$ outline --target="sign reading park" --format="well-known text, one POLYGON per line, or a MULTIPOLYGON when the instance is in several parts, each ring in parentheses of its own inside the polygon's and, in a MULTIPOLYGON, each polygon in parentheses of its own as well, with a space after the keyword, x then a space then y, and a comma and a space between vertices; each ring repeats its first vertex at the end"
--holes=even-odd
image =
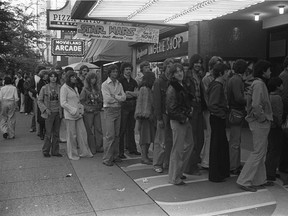
POLYGON ((84 54, 84 41, 82 40, 76 39, 64 39, 52 38, 51 41, 51 51, 53 56, 62 56, 60 55, 69 56, 83 56, 84 54))
POLYGON ((158 43, 159 37, 159 29, 146 28, 140 27, 129 26, 109 24, 102 24, 82 23, 77 23, 77 37, 80 38, 86 38, 84 37, 100 39, 116 40, 136 42, 153 43, 158 43))

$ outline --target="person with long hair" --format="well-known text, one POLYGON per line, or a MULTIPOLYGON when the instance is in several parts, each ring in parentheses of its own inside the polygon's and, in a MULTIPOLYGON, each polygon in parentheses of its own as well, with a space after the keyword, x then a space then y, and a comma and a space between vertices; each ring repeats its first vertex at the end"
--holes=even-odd
POLYGON ((170 124, 172 129, 173 139, 173 146, 171 151, 169 167, 169 182, 175 185, 183 185, 185 184, 183 180, 187 176, 183 176, 184 169, 187 164, 190 155, 193 149, 193 143, 192 128, 190 120, 192 116, 191 102, 195 95, 190 94, 187 87, 183 81, 184 77, 184 72, 183 67, 180 63, 175 63, 170 69, 171 81, 167 90, 166 99, 166 107, 168 115, 170 119, 170 124))
POLYGON ((210 117, 209 117, 211 129, 210 147, 209 158, 209 181, 216 182, 222 182, 230 176, 230 168, 229 149, 229 145, 226 134, 226 116, 228 112, 228 103, 226 97, 224 93, 224 85, 225 81, 224 78, 225 72, 228 68, 225 64, 220 62, 215 64, 212 72, 214 79, 209 85, 207 91, 208 101, 207 106, 210 113, 210 117))
POLYGON ((272 108, 267 87, 266 86, 266 81, 270 78, 271 72, 270 68, 271 66, 270 62, 263 60, 259 60, 255 65, 253 74, 255 79, 252 84, 249 92, 247 96, 247 115, 245 119, 249 123, 249 127, 252 133, 253 143, 253 150, 247 160, 237 180, 237 184, 239 185, 241 189, 252 192, 256 192, 258 188, 262 188, 265 186, 270 186, 274 185, 272 181, 267 181, 265 162, 265 158, 267 150, 268 142, 268 135, 270 130, 271 122, 273 118, 272 108))
POLYGON ((62 116, 62 107, 60 106, 60 102, 59 98, 60 94, 60 87, 61 87, 58 83, 58 76, 57 72, 53 71, 48 74, 48 79, 49 83, 43 86, 40 91, 38 98, 38 106, 41 113, 41 117, 45 120, 45 131, 46 129, 44 143, 42 150, 44 157, 56 156, 57 157, 63 157, 59 152, 59 136, 60 124, 62 116), (51 150, 51 155, 49 154, 51 150))
POLYGON ((19 99, 17 89, 12 83, 12 79, 9 77, 5 77, 4 80, 4 86, 1 88, 0 93, 1 112, 0 119, 1 119, 0 124, 0 130, 2 131, 4 139, 11 138, 15 138, 15 130, 16 120, 15 111, 17 107, 17 104, 16 104, 19 99))
POLYGON ((142 81, 139 87, 139 91, 136 103, 135 114, 135 118, 138 122, 139 138, 140 136, 139 143, 139 144, 141 148, 141 163, 146 164, 152 164, 152 160, 148 157, 148 151, 151 143, 154 142, 155 131, 154 126, 153 103, 153 99, 152 88, 155 80, 155 76, 152 72, 150 73, 145 73, 143 77, 142 76, 142 81))
POLYGON ((87 138, 87 134, 83 120, 84 108, 80 101, 78 91, 76 87, 76 80, 77 74, 73 71, 69 71, 66 75, 66 79, 65 84, 61 87, 60 92, 60 103, 64 110, 64 118, 66 119, 67 135, 67 154, 69 159, 74 160, 79 160, 79 157, 94 157, 90 150, 88 145, 87 138), (79 154, 77 148, 77 144, 79 148, 79 154))
POLYGON ((93 155, 97 152, 103 152, 103 135, 102 130, 101 117, 100 113, 103 105, 103 100, 101 91, 98 86, 98 81, 97 74, 91 71, 87 75, 84 81, 84 87, 80 95, 80 101, 84 106, 84 113, 83 118, 87 133, 88 139, 88 144, 93 155))

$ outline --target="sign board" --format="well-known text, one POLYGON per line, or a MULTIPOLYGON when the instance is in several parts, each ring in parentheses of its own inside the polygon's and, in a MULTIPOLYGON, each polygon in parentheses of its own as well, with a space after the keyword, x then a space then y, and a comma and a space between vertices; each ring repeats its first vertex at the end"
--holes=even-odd
POLYGON ((112 23, 110 24, 98 24, 82 23, 78 23, 77 26, 77 37, 82 38, 88 37, 89 38, 104 39, 113 40, 128 41, 135 42, 154 43, 158 43, 159 37, 159 29, 146 28, 130 26, 120 25, 116 25, 112 23))
POLYGON ((99 23, 102 21, 92 20, 79 20, 71 19, 71 5, 70 1, 67 1, 64 7, 60 9, 56 10, 47 9, 47 29, 52 30, 77 30, 77 22, 95 23, 99 23))
POLYGON ((137 60, 139 60, 146 56, 158 54, 171 52, 176 51, 182 49, 184 44, 187 45, 188 41, 188 31, 177 34, 160 40, 158 43, 141 46, 142 47, 137 48, 137 60))
POLYGON ((51 41, 51 51, 53 56, 84 56, 84 41, 82 40, 76 39, 64 39, 52 38, 51 41))

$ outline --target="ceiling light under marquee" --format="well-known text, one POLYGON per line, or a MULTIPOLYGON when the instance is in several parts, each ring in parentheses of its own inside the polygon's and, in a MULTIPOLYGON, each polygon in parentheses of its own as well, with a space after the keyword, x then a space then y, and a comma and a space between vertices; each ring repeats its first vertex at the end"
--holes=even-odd
POLYGON ((259 21, 260 15, 259 13, 255 13, 254 15, 254 19, 255 21, 259 21))
POLYGON ((285 6, 279 6, 279 14, 284 14, 284 10, 285 6))

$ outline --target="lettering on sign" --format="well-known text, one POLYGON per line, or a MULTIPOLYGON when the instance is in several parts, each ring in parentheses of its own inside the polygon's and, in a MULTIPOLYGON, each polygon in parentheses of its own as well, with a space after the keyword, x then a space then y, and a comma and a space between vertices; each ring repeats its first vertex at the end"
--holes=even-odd
POLYGON ((144 28, 138 27, 127 26, 110 24, 94 24, 82 23, 78 23, 77 28, 77 37, 80 38, 90 38, 105 39, 116 40, 141 42, 150 43, 157 43, 159 38, 159 29, 144 28))
POLYGON ((139 59, 144 56, 146 55, 150 55, 160 53, 171 51, 181 48, 181 46, 183 43, 188 41, 188 32, 184 32, 173 36, 171 37, 165 38, 159 41, 159 43, 156 43, 151 45, 147 45, 143 47, 137 49, 137 59, 139 59))
POLYGON ((53 38, 51 41, 52 47, 51 51, 54 56, 60 55, 71 56, 83 56, 84 54, 84 41, 82 40, 61 39, 59 39, 53 38))

